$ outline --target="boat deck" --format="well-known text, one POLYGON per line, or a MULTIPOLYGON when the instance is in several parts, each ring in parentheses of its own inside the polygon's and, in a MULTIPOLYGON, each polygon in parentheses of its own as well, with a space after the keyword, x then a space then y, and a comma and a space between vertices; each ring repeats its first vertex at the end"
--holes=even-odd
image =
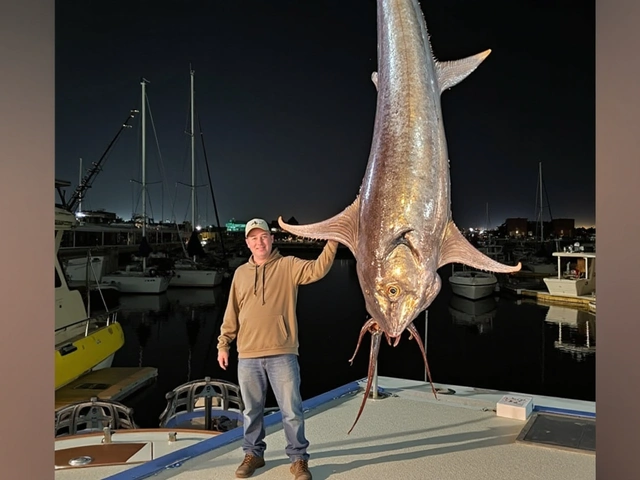
MULTIPOLYGON (((386 478, 419 479, 448 479, 471 478, 475 480, 518 479, 564 480, 571 478, 584 480, 595 479, 595 452, 587 449, 573 450, 520 441, 530 422, 500 417, 495 414, 496 402, 506 393, 458 386, 438 386, 456 391, 449 395, 440 394, 436 402, 427 383, 380 377, 378 386, 391 395, 386 398, 368 401, 361 418, 351 434, 347 435, 358 411, 362 393, 349 393, 320 403, 307 414, 307 435, 310 440, 310 466, 314 480, 333 479, 366 480, 386 478)), ((240 428, 215 438, 217 449, 203 450, 208 440, 192 448, 199 449, 201 454, 196 456, 187 449, 172 458, 172 464, 162 468, 156 461, 125 471, 126 467, 100 467, 56 472, 56 479, 109 479, 113 480, 143 478, 191 480, 235 479, 234 473, 242 458, 240 428)), ((266 466, 258 470, 251 478, 266 480, 289 478, 288 460, 284 453, 285 439, 279 421, 267 428, 266 466)), ((595 424, 595 403, 533 396, 535 406, 579 412, 595 424)))
POLYGON ((159 371, 154 367, 110 367, 91 372, 79 378, 55 392, 55 411, 76 402, 88 400, 92 397, 97 397, 104 400, 120 401, 156 378, 159 371))

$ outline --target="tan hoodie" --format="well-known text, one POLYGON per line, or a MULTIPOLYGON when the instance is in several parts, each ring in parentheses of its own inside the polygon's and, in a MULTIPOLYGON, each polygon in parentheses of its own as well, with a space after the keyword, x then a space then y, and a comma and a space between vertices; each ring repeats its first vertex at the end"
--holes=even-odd
POLYGON ((313 283, 323 278, 329 271, 333 263, 337 249, 337 243, 328 242, 316 260, 305 260, 292 256, 282 256, 277 249, 273 250, 267 261, 261 266, 257 266, 251 257, 248 262, 237 268, 231 284, 228 302, 223 321, 217 347, 219 351, 228 351, 230 343, 237 337, 238 358, 252 358, 282 354, 298 354, 298 328, 296 315, 297 293, 298 286, 313 283))

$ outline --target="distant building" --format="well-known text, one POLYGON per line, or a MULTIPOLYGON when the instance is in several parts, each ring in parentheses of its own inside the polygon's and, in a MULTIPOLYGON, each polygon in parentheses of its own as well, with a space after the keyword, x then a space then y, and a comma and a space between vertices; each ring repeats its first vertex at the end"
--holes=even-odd
POLYGON ((553 219, 551 222, 551 231, 555 237, 559 238, 564 237, 573 237, 575 230, 575 219, 553 219))
POLYGON ((551 237, 559 238, 566 237, 573 237, 575 230, 575 219, 554 219, 550 221, 543 221, 542 224, 543 229, 541 233, 540 224, 538 221, 532 221, 525 218, 508 218, 505 223, 501 228, 503 234, 510 237, 534 237, 539 239, 541 234, 547 239, 551 237))
POLYGON ((239 222, 235 220, 235 218, 230 219, 225 225, 227 233, 239 233, 237 232, 243 233, 246 225, 246 221, 244 222, 239 222))
POLYGON ((542 224, 543 229, 541 230, 539 221, 528 221, 528 234, 530 237, 534 237, 539 240, 542 233, 545 238, 549 237, 551 230, 551 223, 547 221, 543 221, 542 224))
POLYGON ((211 242, 218 242, 220 237, 220 232, 216 229, 205 229, 207 230, 200 231, 199 234, 201 240, 211 242))
POLYGON ((506 232, 507 236, 512 237, 520 237, 527 236, 529 230, 528 226, 528 222, 527 218, 507 218, 505 222, 506 232))
POLYGON ((86 211, 78 212, 76 215, 78 219, 79 223, 92 224, 110 224, 118 220, 117 215, 114 213, 103 210, 98 210, 94 211, 86 211))

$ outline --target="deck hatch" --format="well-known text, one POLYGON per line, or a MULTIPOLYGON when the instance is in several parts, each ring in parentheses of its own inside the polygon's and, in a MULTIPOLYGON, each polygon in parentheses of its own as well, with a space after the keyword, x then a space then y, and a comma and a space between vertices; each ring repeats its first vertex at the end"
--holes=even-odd
POLYGON ((595 419, 583 417, 539 412, 533 414, 515 441, 519 442, 588 453, 595 453, 595 419))

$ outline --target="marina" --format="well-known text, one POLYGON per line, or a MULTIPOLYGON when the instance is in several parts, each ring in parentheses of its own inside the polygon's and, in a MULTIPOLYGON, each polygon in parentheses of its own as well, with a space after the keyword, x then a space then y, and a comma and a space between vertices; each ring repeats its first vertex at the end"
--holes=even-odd
MULTIPOLYGON (((426 314, 416 320, 417 329, 426 337, 427 352, 434 381, 509 391, 516 391, 591 401, 595 398, 595 327, 590 333, 591 354, 582 359, 575 359, 554 347, 558 338, 557 324, 548 320, 549 305, 530 300, 495 295, 476 301, 457 296, 443 283, 443 289, 426 314)), ((158 376, 155 383, 126 403, 136 410, 136 420, 142 427, 156 427, 165 403, 165 394, 183 383, 208 376, 235 382, 235 358, 232 352, 230 369, 223 371, 217 366, 215 345, 226 302, 228 287, 220 286, 212 290, 192 289, 171 289, 161 296, 124 295, 120 297, 119 318, 127 341, 114 357, 113 367, 158 367, 158 376)), ((365 370, 366 355, 357 356, 352 367, 347 361, 352 354, 360 327, 366 313, 355 275, 354 260, 337 260, 324 281, 301 288, 298 302, 303 398, 309 398, 360 378, 365 370), (326 355, 326 341, 332 344, 332 355, 326 355)), ((381 348, 379 369, 381 375, 424 381, 424 366, 420 364, 418 348, 405 337, 396 348, 381 348)), ((586 331, 575 321, 565 328, 565 340, 581 345, 586 339, 586 331)), ((595 314, 584 309, 579 314, 594 323, 595 314)), ((565 306, 566 311, 579 313, 575 307, 565 306)))

